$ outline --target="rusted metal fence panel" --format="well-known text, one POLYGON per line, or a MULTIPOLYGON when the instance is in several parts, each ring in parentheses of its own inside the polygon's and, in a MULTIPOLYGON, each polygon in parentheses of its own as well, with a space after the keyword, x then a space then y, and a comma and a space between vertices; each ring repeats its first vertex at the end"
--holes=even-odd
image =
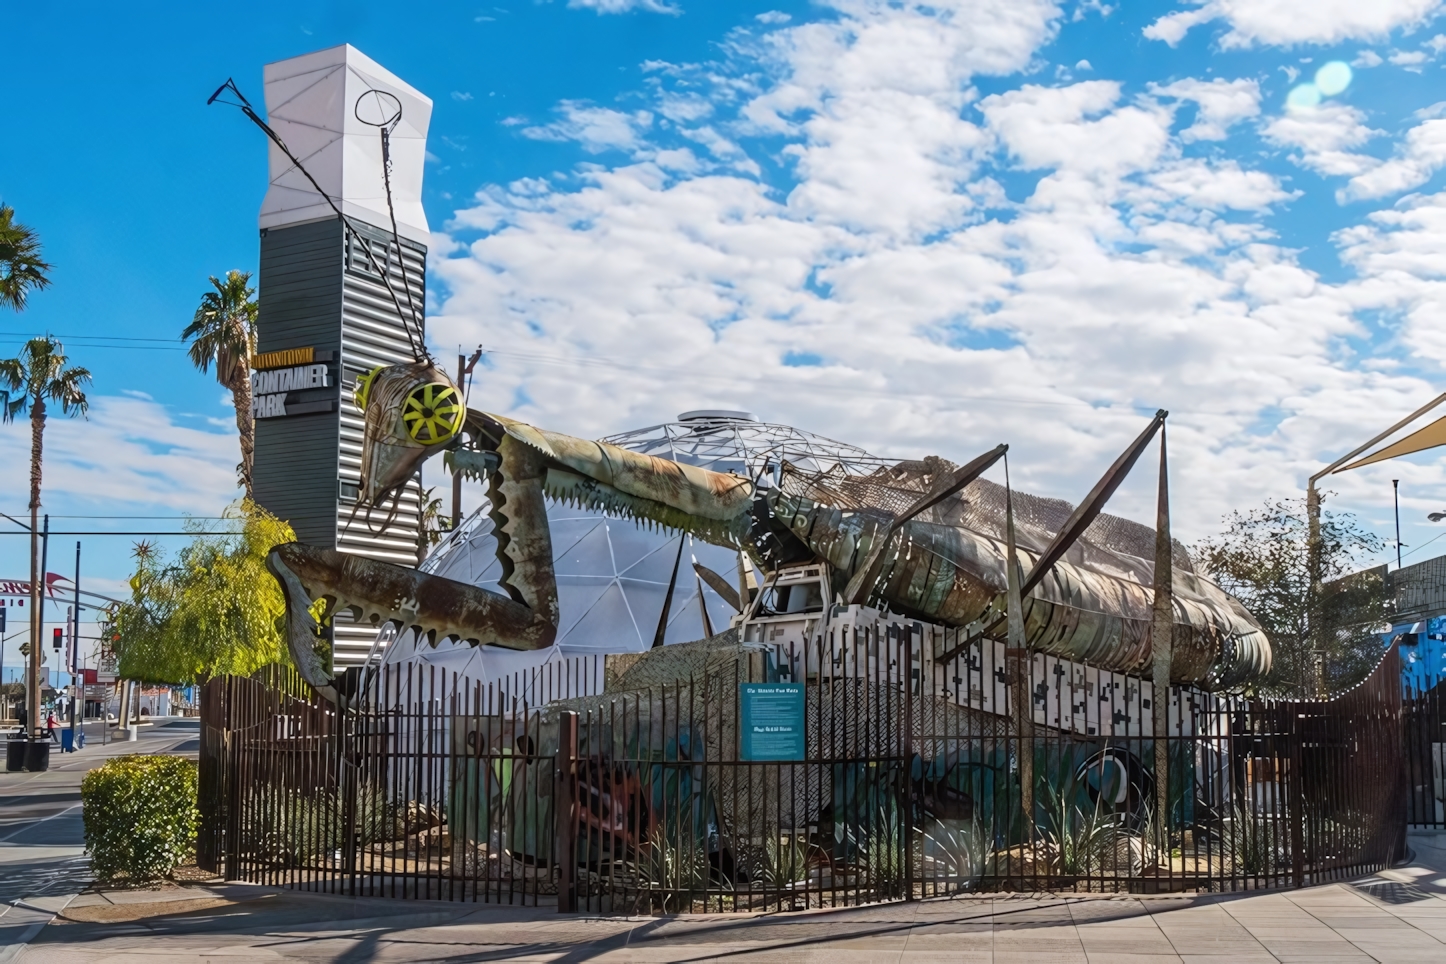
POLYGON ((349 705, 341 710, 310 693, 289 670, 209 681, 202 696, 202 860, 228 878, 346 894, 557 905, 564 910, 643 914, 827 907, 995 890, 1158 893, 1298 886, 1380 870, 1402 855, 1407 811, 1422 805, 1409 734, 1426 729, 1416 702, 1402 709, 1399 658, 1392 650, 1365 683, 1331 701, 1266 702, 1172 686, 1168 733, 1155 734, 1150 682, 1035 654, 1025 687, 1011 686, 1002 649, 993 641, 897 622, 843 626, 807 647, 742 644, 676 652, 688 671, 653 679, 589 656, 485 686, 431 667, 387 666, 363 680, 349 705), (1167 741, 1168 772, 1156 773, 1156 740, 1167 741), (1162 779, 1169 812, 1154 812, 1162 779))

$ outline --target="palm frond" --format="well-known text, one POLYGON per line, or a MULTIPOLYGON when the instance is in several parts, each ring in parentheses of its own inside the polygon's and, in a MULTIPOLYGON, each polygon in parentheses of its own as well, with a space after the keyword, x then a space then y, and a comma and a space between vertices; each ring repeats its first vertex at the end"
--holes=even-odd
POLYGON ((0 204, 0 305, 7 305, 15 311, 24 310, 30 290, 40 290, 50 285, 48 273, 52 266, 40 257, 41 247, 38 236, 32 229, 15 221, 13 207, 0 204))
POLYGON ((211 275, 209 279, 213 289, 204 293, 190 323, 182 332, 182 339, 190 342, 188 357, 201 372, 208 372, 214 362, 218 382, 227 386, 240 372, 244 372, 250 356, 255 350, 258 305, 254 300, 255 288, 250 285, 250 273, 233 270, 228 272, 224 280, 211 275))
POLYGON ((68 359, 60 342, 52 336, 47 335, 28 340, 17 357, 0 361, 0 400, 3 409, 0 413, 7 422, 24 413, 36 398, 47 399, 59 404, 65 415, 85 415, 88 410, 88 400, 82 388, 92 379, 89 370, 81 367, 66 368, 68 359))

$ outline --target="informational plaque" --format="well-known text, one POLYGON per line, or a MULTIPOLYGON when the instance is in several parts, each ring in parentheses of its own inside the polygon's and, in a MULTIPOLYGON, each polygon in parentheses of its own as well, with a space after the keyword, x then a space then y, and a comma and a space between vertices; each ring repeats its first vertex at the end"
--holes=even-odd
POLYGON ((803 685, 792 683, 741 683, 740 688, 741 716, 741 737, 740 758, 745 761, 780 761, 803 760, 805 756, 805 702, 803 685))

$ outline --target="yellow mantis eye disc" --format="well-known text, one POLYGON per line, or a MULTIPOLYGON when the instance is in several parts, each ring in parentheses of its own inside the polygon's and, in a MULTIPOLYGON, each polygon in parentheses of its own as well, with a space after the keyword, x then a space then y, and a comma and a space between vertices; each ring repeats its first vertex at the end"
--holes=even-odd
POLYGON ((456 389, 451 385, 433 382, 423 385, 411 391, 404 400, 402 415, 403 423, 410 438, 425 445, 442 444, 450 440, 461 430, 465 420, 465 408, 456 389))
POLYGON ((382 371, 382 366, 378 366, 366 373, 358 376, 354 393, 356 407, 360 410, 365 411, 371 385, 378 373, 382 371))

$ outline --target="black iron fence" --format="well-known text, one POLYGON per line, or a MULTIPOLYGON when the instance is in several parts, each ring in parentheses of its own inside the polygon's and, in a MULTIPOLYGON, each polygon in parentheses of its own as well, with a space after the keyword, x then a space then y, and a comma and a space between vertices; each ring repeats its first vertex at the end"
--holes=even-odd
POLYGON ((432 667, 385 667, 364 680, 350 707, 339 711, 282 670, 208 682, 203 695, 201 862, 227 878, 352 894, 529 903, 557 901, 559 909, 641 913, 792 909, 994 890, 1173 892, 1296 886, 1380 870, 1403 854, 1406 810, 1419 796, 1405 778, 1399 659, 1391 652, 1366 682, 1330 702, 1260 702, 1175 686, 1168 689, 1168 730, 1156 736, 1151 683, 1037 654, 1012 665, 998 644, 924 626, 848 626, 806 648, 728 644, 671 646, 642 657, 575 658, 484 686, 432 667))
POLYGON ((1406 771, 1408 824, 1416 828, 1446 830, 1446 681, 1423 691, 1408 690, 1403 708, 1404 757, 1406 771))

